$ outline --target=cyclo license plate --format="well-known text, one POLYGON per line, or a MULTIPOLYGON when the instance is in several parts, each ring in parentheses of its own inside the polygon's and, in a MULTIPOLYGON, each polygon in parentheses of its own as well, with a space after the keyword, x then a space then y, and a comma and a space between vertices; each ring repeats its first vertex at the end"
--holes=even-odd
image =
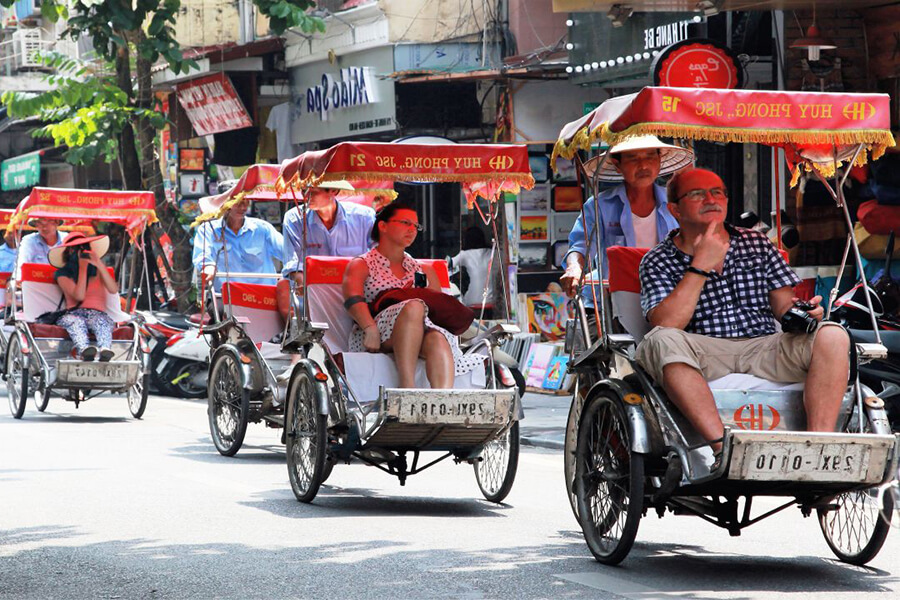
POLYGON ((494 415, 494 403, 471 399, 440 398, 442 399, 421 399, 405 401, 401 407, 401 419, 407 422, 430 423, 467 423, 471 424, 482 423, 490 423, 494 415))
POLYGON ((743 447, 743 461, 733 456, 732 465, 738 467, 738 473, 731 472, 729 476, 752 480, 793 481, 824 481, 845 482, 861 481, 866 474, 870 449, 868 445, 839 443, 762 443, 750 442, 743 447))
POLYGON ((82 364, 74 364, 69 367, 67 379, 71 382, 82 383, 124 384, 127 378, 127 365, 119 365, 108 363, 84 363, 82 364))

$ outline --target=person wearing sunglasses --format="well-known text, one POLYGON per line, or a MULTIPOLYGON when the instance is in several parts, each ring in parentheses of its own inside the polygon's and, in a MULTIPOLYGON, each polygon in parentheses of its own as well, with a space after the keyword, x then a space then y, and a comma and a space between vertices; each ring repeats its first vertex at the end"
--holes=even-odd
POLYGON ((636 350, 636 359, 664 389, 671 400, 717 453, 724 431, 708 382, 732 373, 743 373, 781 383, 805 382, 804 401, 809 431, 834 431, 849 372, 849 336, 837 323, 822 321, 821 297, 814 297, 804 309, 818 323, 811 332, 777 332, 776 323, 797 301, 792 290, 800 281, 770 240, 762 232, 734 227, 726 223, 728 192, 721 178, 711 170, 692 168, 672 176, 667 188, 669 210, 680 226, 646 254, 640 264, 641 309, 653 328, 643 339, 636 350))
POLYGON ((385 308, 373 316, 369 306, 382 291, 419 286, 441 291, 439 280, 433 267, 421 265, 405 251, 423 228, 413 207, 399 200, 380 209, 371 236, 377 246, 350 262, 345 273, 343 287, 346 308, 356 323, 350 341, 350 352, 379 352, 392 353, 398 371, 400 387, 415 388, 415 374, 418 357, 425 360, 427 378, 433 388, 453 388, 455 376, 467 373, 484 362, 484 356, 462 354, 456 337, 429 319, 427 303, 419 299, 408 299, 385 308))

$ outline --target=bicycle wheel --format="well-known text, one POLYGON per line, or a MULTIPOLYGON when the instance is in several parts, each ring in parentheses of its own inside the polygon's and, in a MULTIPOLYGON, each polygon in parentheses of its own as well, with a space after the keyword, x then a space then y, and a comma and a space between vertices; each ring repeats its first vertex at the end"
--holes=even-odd
POLYGON ((225 456, 232 456, 237 453, 241 446, 245 435, 248 422, 249 404, 249 394, 242 386, 239 367, 233 353, 223 352, 217 356, 210 370, 210 383, 208 397, 208 417, 212 440, 219 453, 225 456))
POLYGON ((498 503, 502 502, 510 492, 516 476, 519 453, 519 423, 515 422, 503 435, 485 445, 481 454, 481 460, 474 461, 474 467, 477 483, 483 495, 488 501, 498 503))
POLYGON ((576 386, 568 414, 564 442, 564 475, 567 493, 571 508, 575 518, 579 519, 577 500, 574 492, 575 460, 578 426, 583 409, 584 399, 580 394, 581 382, 576 380, 576 386))
POLYGON ((580 523, 588 546, 597 561, 606 564, 617 564, 625 558, 634 543, 643 508, 644 467, 643 456, 631 450, 631 437, 625 414, 617 399, 603 393, 587 401, 578 431, 576 453, 574 487, 580 523))
POLYGON ((23 416, 28 395, 30 374, 24 366, 24 355, 21 350, 21 345, 17 336, 13 334, 10 338, 6 356, 7 390, 10 409, 13 417, 18 420, 23 416))
POLYGON ((286 453, 289 478, 293 492, 298 501, 308 503, 314 499, 325 477, 327 426, 326 416, 318 413, 314 394, 313 383, 305 371, 299 370, 289 390, 286 441, 286 453))
POLYGON ((133 417, 136 419, 142 418, 146 408, 149 392, 149 375, 146 374, 141 376, 137 383, 129 388, 127 394, 129 409, 133 417))

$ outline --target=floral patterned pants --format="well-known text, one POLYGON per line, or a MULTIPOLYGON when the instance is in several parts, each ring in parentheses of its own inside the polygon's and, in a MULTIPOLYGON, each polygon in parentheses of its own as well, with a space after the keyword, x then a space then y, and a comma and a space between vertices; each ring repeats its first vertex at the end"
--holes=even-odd
POLYGON ((87 308, 77 308, 67 312, 57 321, 57 325, 66 329, 76 348, 79 353, 83 351, 90 344, 89 331, 95 334, 98 346, 102 349, 111 347, 114 322, 105 312, 87 308))

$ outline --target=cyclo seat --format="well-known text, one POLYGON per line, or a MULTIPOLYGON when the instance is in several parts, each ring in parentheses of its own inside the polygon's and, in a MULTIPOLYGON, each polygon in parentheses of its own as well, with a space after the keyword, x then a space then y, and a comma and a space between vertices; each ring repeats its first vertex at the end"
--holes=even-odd
MULTIPOLYGON (((305 274, 310 318, 312 322, 323 322, 329 324, 323 340, 331 353, 338 355, 336 363, 343 366, 343 372, 354 395, 363 403, 377 400, 380 387, 391 388, 398 386, 399 380, 393 358, 385 353, 349 352, 349 342, 354 323, 343 304, 344 299, 341 285, 346 268, 352 257, 340 257, 312 256, 306 258, 305 274)), ((485 387, 486 379, 483 369, 473 369, 469 373, 456 377, 455 388, 477 389, 485 387)), ((432 266, 437 273, 443 290, 449 292, 449 275, 445 261, 438 259, 418 259, 419 264, 432 266)), ((424 369, 424 361, 420 359, 416 373, 416 386, 422 388, 430 388, 424 369)))
MULTIPOLYGON (((752 375, 736 373, 708 382, 716 402, 719 414, 724 424, 738 430, 806 430, 806 417, 803 402, 804 383, 772 382, 752 375)), ((640 281, 638 271, 639 263, 649 249, 615 246, 607 249, 609 264, 609 288, 613 315, 632 338, 636 346, 651 328, 643 315, 640 303, 640 281)), ((664 392, 657 386, 660 398, 665 398, 664 392)))

